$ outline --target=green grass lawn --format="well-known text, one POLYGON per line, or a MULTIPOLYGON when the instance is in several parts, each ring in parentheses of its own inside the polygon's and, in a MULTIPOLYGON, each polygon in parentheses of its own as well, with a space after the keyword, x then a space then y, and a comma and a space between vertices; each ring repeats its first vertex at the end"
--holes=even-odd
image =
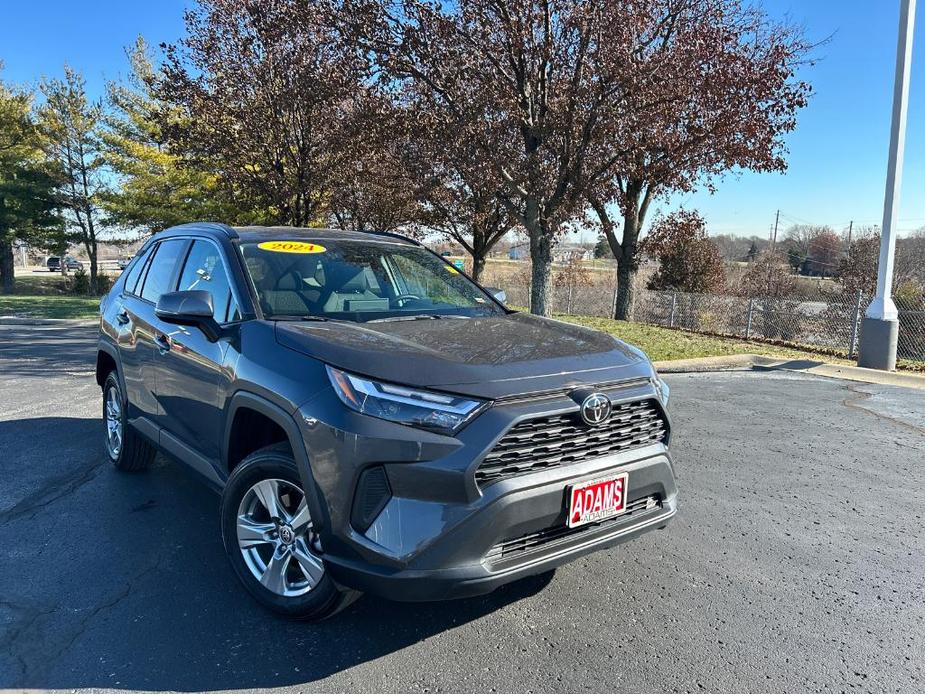
POLYGON ((644 324, 595 317, 556 315, 558 319, 579 324, 612 334, 644 350, 653 361, 663 361, 742 354, 754 354, 791 359, 810 359, 842 364, 854 364, 844 358, 786 347, 740 339, 716 337, 644 324))
POLYGON ((61 295, 32 295, 14 294, 12 295, 0 295, 0 316, 12 316, 36 318, 64 318, 77 319, 94 318, 98 316, 99 306, 99 298, 61 295))
POLYGON ((24 295, 34 296, 39 295, 58 295, 66 293, 66 279, 59 272, 27 271, 25 272, 17 272, 15 276, 14 293, 24 295))

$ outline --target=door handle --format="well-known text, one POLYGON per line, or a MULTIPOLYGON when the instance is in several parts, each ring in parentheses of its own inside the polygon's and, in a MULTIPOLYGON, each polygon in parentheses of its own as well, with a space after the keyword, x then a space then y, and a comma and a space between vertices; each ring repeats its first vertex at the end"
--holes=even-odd
POLYGON ((165 334, 160 334, 155 337, 154 341, 157 346, 160 353, 165 355, 171 348, 171 342, 170 337, 165 334))
POLYGON ((116 321, 121 325, 127 325, 130 321, 129 317, 126 311, 123 311, 116 315, 116 321))

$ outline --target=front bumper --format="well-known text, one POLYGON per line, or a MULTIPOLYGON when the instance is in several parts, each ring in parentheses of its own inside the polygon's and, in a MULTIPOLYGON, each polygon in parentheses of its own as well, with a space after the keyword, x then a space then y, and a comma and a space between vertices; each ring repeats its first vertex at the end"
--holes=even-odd
MULTIPOLYGON (((547 571, 596 550, 611 547, 653 529, 664 527, 677 512, 677 492, 672 463, 665 446, 660 443, 599 458, 513 477, 479 487, 473 476, 478 463, 508 429, 527 418, 573 409, 575 403, 565 396, 492 407, 453 439, 350 413, 323 393, 300 409, 301 422, 311 461, 311 474, 320 493, 324 519, 321 534, 327 568, 339 584, 397 600, 430 600, 465 597, 489 592, 508 582, 547 571), (627 472, 627 513, 599 524, 566 531, 566 487, 572 483, 627 472), (349 521, 358 475, 369 465, 382 465, 387 473, 393 495, 369 528, 360 533, 349 521)), ((652 397, 655 389, 649 381, 618 389, 620 398, 652 397)))

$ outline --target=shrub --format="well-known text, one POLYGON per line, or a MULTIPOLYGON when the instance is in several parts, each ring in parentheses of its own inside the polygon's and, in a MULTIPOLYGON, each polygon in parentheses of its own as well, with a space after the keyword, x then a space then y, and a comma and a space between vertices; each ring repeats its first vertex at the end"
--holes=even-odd
POLYGON ((80 266, 74 273, 69 282, 69 289, 72 294, 83 295, 88 295, 90 288, 90 281, 89 274, 80 266))

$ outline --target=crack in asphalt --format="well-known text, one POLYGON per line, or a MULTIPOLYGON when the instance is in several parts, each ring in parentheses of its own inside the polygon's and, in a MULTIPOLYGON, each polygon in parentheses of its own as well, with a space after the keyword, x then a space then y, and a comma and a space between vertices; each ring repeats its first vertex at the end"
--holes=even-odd
POLYGON ((41 618, 52 614, 59 608, 56 606, 42 609, 26 605, 19 605, 9 600, 0 599, 0 606, 4 606, 15 614, 21 614, 20 618, 15 618, 4 636, 0 640, 0 652, 6 652, 13 656, 20 668, 20 678, 28 672, 28 666, 23 655, 13 647, 21 643, 20 637, 31 628, 41 618))
POLYGON ((49 478, 32 494, 27 498, 21 500, 4 512, 0 513, 0 525, 5 525, 26 516, 31 520, 40 511, 59 500, 73 493, 94 479, 103 468, 103 461, 96 459, 88 465, 83 466, 63 475, 49 478))
POLYGON ((847 384, 845 388, 858 397, 848 396, 842 400, 842 404, 847 407, 861 411, 918 433, 925 433, 925 427, 918 426, 867 407, 864 407, 861 403, 874 397, 875 394, 860 390, 854 384, 847 384))
POLYGON ((30 664, 24 654, 30 653, 35 655, 44 667, 50 666, 71 648, 74 644, 90 627, 94 619, 102 613, 111 609, 129 597, 134 591, 138 581, 161 568, 163 560, 163 556, 159 556, 152 565, 141 570, 131 577, 122 589, 105 602, 90 609, 79 621, 70 637, 50 654, 47 647, 43 647, 39 640, 44 634, 40 631, 32 635, 28 633, 39 619, 53 614, 61 609, 61 605, 42 610, 17 605, 9 601, 0 601, 14 610, 27 610, 32 612, 24 619, 26 623, 14 630, 5 638, 0 641, 0 649, 5 650, 15 658, 20 668, 20 674, 10 686, 17 687, 31 674, 30 664))

